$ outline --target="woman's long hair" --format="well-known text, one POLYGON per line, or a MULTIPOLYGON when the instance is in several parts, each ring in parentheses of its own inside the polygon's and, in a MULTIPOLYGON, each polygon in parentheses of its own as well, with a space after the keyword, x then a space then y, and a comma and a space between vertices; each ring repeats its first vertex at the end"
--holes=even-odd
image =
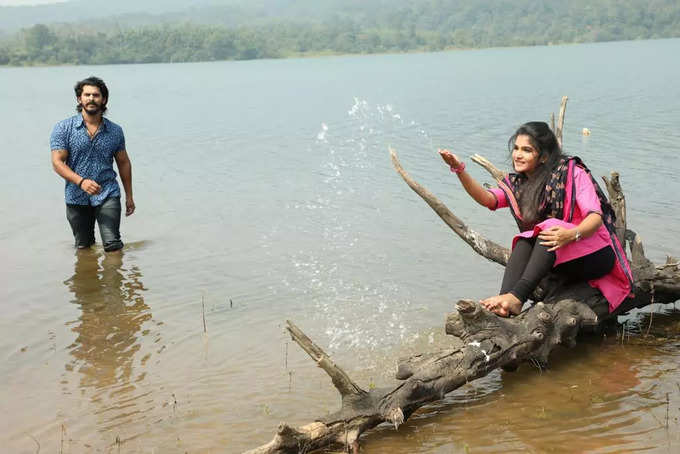
POLYGON ((529 226, 541 221, 539 209, 545 196, 545 188, 550 178, 552 172, 564 156, 555 135, 546 122, 534 122, 522 124, 509 139, 508 144, 511 155, 513 150, 517 136, 524 135, 528 136, 531 144, 538 152, 538 164, 531 176, 525 175, 526 179, 520 184, 518 201, 523 219, 529 226))

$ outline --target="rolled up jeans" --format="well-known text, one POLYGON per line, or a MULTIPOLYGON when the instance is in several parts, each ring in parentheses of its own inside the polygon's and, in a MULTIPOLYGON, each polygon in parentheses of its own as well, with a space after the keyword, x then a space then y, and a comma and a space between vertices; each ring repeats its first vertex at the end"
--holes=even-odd
POLYGON ((109 252, 118 250, 124 247, 120 237, 120 230, 121 208, 120 197, 107 197, 103 203, 97 206, 66 204, 66 215, 73 232, 75 240, 75 246, 78 248, 85 248, 89 247, 95 243, 94 228, 95 220, 98 225, 102 243, 105 251, 109 252))

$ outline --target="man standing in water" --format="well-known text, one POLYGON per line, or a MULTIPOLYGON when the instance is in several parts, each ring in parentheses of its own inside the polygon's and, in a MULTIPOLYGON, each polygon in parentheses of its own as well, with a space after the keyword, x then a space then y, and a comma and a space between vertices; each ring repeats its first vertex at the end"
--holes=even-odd
POLYGON ((78 249, 87 248, 94 244, 94 225, 96 220, 98 225, 104 250, 108 252, 117 251, 123 247, 119 232, 121 213, 120 190, 112 164, 115 158, 126 196, 126 216, 132 215, 135 210, 132 189, 131 163, 126 151, 123 131, 120 126, 103 117, 109 97, 108 89, 102 79, 92 76, 77 83, 74 88, 77 102, 77 114, 56 124, 50 138, 53 170, 66 180, 65 189, 66 215, 75 238, 75 244, 78 249))

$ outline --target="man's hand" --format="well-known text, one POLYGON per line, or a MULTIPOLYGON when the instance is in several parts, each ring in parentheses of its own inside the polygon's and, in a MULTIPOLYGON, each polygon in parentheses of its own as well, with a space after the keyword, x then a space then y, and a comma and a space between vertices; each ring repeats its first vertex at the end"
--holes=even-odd
POLYGON ((126 199, 126 216, 131 216, 134 212, 136 207, 135 206, 134 200, 130 197, 126 199))
POLYGON ((90 179, 85 178, 81 183, 80 186, 81 189, 90 195, 94 195, 98 194, 101 190, 101 186, 95 181, 90 179))

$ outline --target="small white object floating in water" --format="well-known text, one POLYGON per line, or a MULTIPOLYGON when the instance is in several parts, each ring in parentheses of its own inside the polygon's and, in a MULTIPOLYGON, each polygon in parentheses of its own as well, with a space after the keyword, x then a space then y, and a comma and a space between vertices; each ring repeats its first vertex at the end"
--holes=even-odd
POLYGON ((582 131, 582 135, 584 136, 588 136, 592 133, 591 132, 589 128, 583 128, 582 131))
POLYGON ((328 130, 328 126, 324 123, 322 123, 321 126, 321 130, 317 135, 317 140, 323 141, 325 138, 326 133, 328 130))

